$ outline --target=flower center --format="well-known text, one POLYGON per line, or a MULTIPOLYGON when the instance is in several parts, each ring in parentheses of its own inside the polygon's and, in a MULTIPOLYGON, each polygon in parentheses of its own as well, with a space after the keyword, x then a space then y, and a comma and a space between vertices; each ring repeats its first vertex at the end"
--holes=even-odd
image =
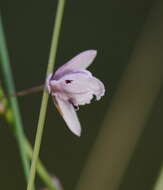
POLYGON ((72 82, 72 80, 65 80, 65 83, 68 84, 72 82))

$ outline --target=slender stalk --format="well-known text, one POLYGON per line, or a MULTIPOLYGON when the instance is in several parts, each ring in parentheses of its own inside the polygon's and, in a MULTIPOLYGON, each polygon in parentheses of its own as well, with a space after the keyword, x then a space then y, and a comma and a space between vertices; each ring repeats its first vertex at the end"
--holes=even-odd
MULTIPOLYGON (((42 137, 44 126, 46 113, 49 95, 44 89, 43 95, 40 112, 38 123, 37 131, 36 134, 36 138, 34 148, 32 163, 30 172, 29 181, 27 188, 27 190, 32 190, 35 178, 36 168, 37 163, 40 149, 42 137)), ((53 72, 53 70, 55 62, 57 49, 59 36, 62 20, 63 15, 64 11, 65 0, 59 0, 57 8, 56 18, 55 21, 54 30, 53 34, 51 47, 49 59, 47 70, 47 75, 48 75, 53 72)))
MULTIPOLYGON (((12 108, 11 110, 8 100, 4 94, 4 92, 2 88, 0 86, 0 116, 4 117, 6 121, 11 127, 12 132, 15 137, 15 130, 14 126, 15 124, 13 114, 12 108)), ((57 188, 55 186, 54 180, 52 178, 48 173, 46 169, 43 165, 40 160, 39 160, 37 164, 37 170, 38 174, 46 186, 49 190, 57 190, 57 188)), ((27 138, 24 135, 24 148, 27 155, 30 160, 32 160, 32 156, 33 152, 32 148, 27 138)))
MULTIPOLYGON (((57 190, 57 189, 52 179, 49 175, 46 169, 43 165, 39 159, 36 166, 37 170, 37 171, 40 177, 45 184, 48 189, 51 190, 57 190)), ((24 142, 26 151, 29 158, 32 159, 32 154, 33 152, 31 146, 28 141, 28 140, 24 138, 24 142)))
MULTIPOLYGON (((40 85, 40 86, 35 87, 25 90, 23 90, 17 93, 11 94, 10 95, 6 97, 6 96, 4 93, 2 88, 0 88, 0 98, 1 102, 3 107, 4 105, 4 113, 2 113, 6 120, 9 124, 9 125, 14 126, 10 129, 12 129, 14 135, 16 136, 15 124, 15 120, 13 111, 8 103, 9 99, 8 101, 7 97, 16 96, 23 96, 27 94, 40 91, 44 89, 44 85, 40 85)), ((49 190, 57 190, 54 183, 52 179, 49 175, 46 169, 41 162, 42 161, 38 161, 37 166, 37 171, 40 177, 46 186, 49 190)), ((26 152, 27 156, 30 160, 32 159, 32 155, 33 151, 31 146, 24 134, 23 141, 24 141, 23 146, 24 146, 23 148, 25 151, 26 152)), ((0 110, 1 111, 3 112, 3 110, 0 110)), ((2 23, 1 26, 2 27, 2 23)), ((0 29, 2 30, 2 28, 0 29)), ((1 44, 2 46, 2 43, 1 44)))
POLYGON ((33 87, 28 89, 22 90, 18 92, 14 93, 16 94, 12 94, 6 95, 5 93, 5 97, 8 98, 12 97, 13 96, 24 96, 30 94, 31 94, 42 91, 44 89, 44 85, 40 85, 40 86, 33 87))
MULTIPOLYGON (((29 163, 28 158, 24 149, 24 138, 23 126, 20 114, 16 97, 12 97, 10 100, 11 107, 13 111, 13 113, 15 120, 15 128, 16 138, 20 152, 21 158, 25 176, 27 181, 29 174, 29 163)), ((15 93, 15 89, 13 81, 12 70, 11 72, 10 62, 9 58, 5 41, 5 38, 2 24, 1 15, 0 16, 0 57, 1 63, 0 63, 4 77, 5 81, 6 89, 7 87, 8 94, 13 94, 15 93)))

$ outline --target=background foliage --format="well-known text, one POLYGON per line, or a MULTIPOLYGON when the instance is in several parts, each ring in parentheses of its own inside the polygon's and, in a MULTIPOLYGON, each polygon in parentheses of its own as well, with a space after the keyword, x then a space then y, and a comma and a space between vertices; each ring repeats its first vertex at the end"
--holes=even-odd
MULTIPOLYGON (((95 141, 98 134, 107 109, 109 108, 123 73, 128 64, 136 43, 139 38, 145 22, 150 11, 155 5, 155 1, 144 0, 132 1, 127 0, 93 1, 77 1, 69 0, 66 5, 57 58, 56 68, 80 52, 87 49, 98 49, 98 55, 94 63, 90 69, 96 76, 103 80, 107 90, 106 95, 100 102, 85 106, 80 108, 79 115, 83 128, 82 135, 80 139, 71 134, 54 107, 52 101, 50 101, 41 151, 41 158, 51 173, 57 175, 62 182, 66 190, 74 188, 79 178, 81 172, 87 159, 92 146, 95 141)), ((46 1, 21 1, 17 0, 13 1, 4 1, 0 5, 4 24, 11 61, 14 76, 17 90, 26 88, 41 84, 44 80, 46 67, 49 54, 50 44, 54 18, 57 2, 52 0, 46 1)), ((162 90, 153 108, 145 129, 140 139, 120 188, 120 190, 138 190, 151 190, 155 181, 160 167, 162 163, 163 155, 162 147, 160 146, 163 142, 162 115, 163 107, 162 90)), ((0 133, 0 148, 1 152, 0 161, 0 169, 1 187, 5 187, 5 189, 25 189, 25 183, 22 171, 20 160, 16 143, 6 123, 0 119, 1 132, 0 133)), ((37 94, 19 98, 19 100, 25 128, 24 129, 31 142, 34 142, 38 116, 40 106, 41 94, 37 94)))

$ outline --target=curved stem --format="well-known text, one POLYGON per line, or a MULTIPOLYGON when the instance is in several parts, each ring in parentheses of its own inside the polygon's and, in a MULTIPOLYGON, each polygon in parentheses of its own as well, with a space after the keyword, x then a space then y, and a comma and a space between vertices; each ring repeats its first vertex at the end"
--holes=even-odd
MULTIPOLYGON (((15 136, 15 124, 14 120, 13 113, 12 109, 11 109, 7 98, 5 97, 3 89, 0 86, 0 116, 4 117, 6 121, 11 127, 10 129, 11 129, 14 136, 15 136)), ((39 160, 37 164, 37 172, 40 177, 44 183, 46 187, 50 190, 57 190, 57 189, 54 182, 52 178, 48 173, 48 172, 44 166, 43 165, 41 161, 39 160)), ((31 159, 32 161, 32 157, 33 151, 31 145, 25 135, 24 138, 24 149, 30 161, 31 159)))
MULTIPOLYGON (((43 95, 40 112, 38 123, 34 148, 32 163, 30 172, 29 181, 27 188, 27 190, 32 190, 35 178, 36 168, 37 163, 40 149, 42 137, 44 126, 45 119, 48 101, 49 96, 47 92, 44 89, 43 95)), ((55 61, 58 43, 59 36, 61 25, 64 9, 65 0, 59 0, 57 8, 56 18, 54 28, 50 53, 48 66, 47 69, 47 75, 48 75, 53 72, 54 65, 55 61)))
MULTIPOLYGON (((46 186, 49 190, 57 190, 57 189, 52 179, 49 175, 46 169, 43 165, 41 161, 39 160, 38 160, 36 168, 37 168, 37 171, 40 177, 46 186)), ((29 158, 32 159, 32 155, 33 151, 31 146, 27 139, 25 137, 24 139, 24 143, 26 152, 29 158)))
MULTIPOLYGON (((23 166, 24 172, 26 179, 28 179, 29 171, 29 162, 23 146, 24 141, 23 136, 24 138, 23 126, 17 101, 16 97, 12 97, 10 100, 11 107, 13 111, 14 119, 15 117, 14 122, 15 128, 16 138, 20 152, 21 157, 23 166)), ((5 37, 4 35, 2 23, 1 16, 0 14, 0 54, 1 66, 5 81, 6 86, 8 93, 9 94, 13 94, 15 93, 15 89, 13 81, 12 72, 11 70, 9 58, 5 41, 5 37)))

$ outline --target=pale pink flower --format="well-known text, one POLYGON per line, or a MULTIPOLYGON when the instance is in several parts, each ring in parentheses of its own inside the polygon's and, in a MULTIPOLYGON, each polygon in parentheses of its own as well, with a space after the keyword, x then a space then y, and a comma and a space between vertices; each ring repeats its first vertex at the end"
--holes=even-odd
POLYGON ((96 96, 97 101, 98 100, 103 96, 104 96, 105 90, 103 83, 98 79, 93 76, 88 70, 86 70, 93 61, 96 56, 97 52, 96 50, 88 50, 79 54, 62 66, 53 74, 51 74, 47 77, 46 84, 49 93, 51 94, 55 104, 59 110, 68 127, 75 135, 80 136, 81 132, 81 128, 79 120, 76 113, 76 109, 77 111, 80 104, 81 105, 89 104, 94 96, 96 96))

